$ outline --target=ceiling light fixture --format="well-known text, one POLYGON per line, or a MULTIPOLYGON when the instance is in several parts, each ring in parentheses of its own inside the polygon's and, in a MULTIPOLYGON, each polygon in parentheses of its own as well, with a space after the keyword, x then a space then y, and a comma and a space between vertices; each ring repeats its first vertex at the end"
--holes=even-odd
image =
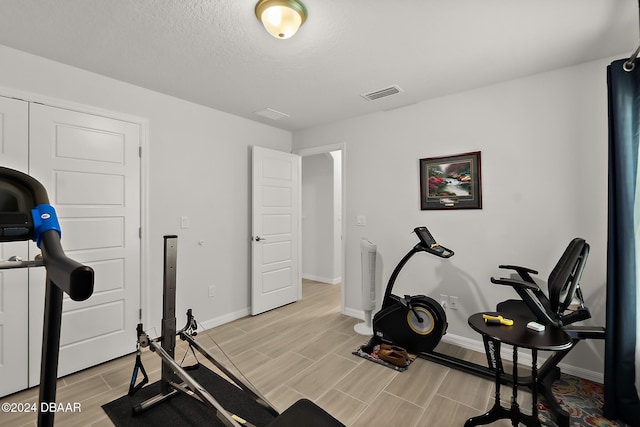
POLYGON ((259 0, 255 8, 256 17, 262 22, 266 30, 275 37, 281 39, 285 39, 289 38, 295 34, 300 26, 304 23, 307 17, 307 10, 303 3, 297 0, 259 0))

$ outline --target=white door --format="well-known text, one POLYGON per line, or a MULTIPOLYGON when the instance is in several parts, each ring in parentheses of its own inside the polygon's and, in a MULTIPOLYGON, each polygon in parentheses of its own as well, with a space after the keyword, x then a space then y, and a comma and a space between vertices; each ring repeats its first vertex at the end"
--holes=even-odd
POLYGON ((300 199, 301 161, 299 156, 292 154, 254 146, 252 160, 252 284, 251 313, 255 315, 298 300, 301 288, 299 239, 300 235, 300 199))
MULTIPOLYGON (((28 269, 18 269, 0 270, 0 397, 28 387, 28 361, 26 357, 26 352, 28 348, 28 269)), ((8 98, 0 97, 0 166, 11 168, 27 173, 28 163, 28 103, 23 101, 8 98)), ((0 260, 6 260, 14 255, 26 260, 28 256, 28 242, 8 242, 0 244, 0 260)), ((6 208, 0 204, 0 212, 6 208)))
MULTIPOLYGON (((92 267, 95 272, 94 294, 87 301, 77 302, 65 297, 63 308, 59 366, 59 376, 65 375, 135 351, 135 328, 139 319, 140 297, 140 160, 139 155, 140 125, 32 103, 30 115, 30 174, 40 181, 48 191, 50 202, 56 209, 62 232, 62 246, 69 257, 92 267)), ((39 382, 39 373, 45 274, 44 269, 32 269, 29 283, 30 307, 30 387, 39 382)), ((38 251, 33 243, 30 250, 38 251)))

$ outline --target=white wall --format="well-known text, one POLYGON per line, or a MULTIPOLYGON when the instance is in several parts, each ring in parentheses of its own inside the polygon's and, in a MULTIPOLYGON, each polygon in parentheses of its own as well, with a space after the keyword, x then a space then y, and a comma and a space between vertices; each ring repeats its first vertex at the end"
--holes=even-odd
MULTIPOLYGON (((544 281, 571 239, 579 235, 591 243, 591 253, 582 281, 584 294, 593 316, 592 324, 604 325, 605 308, 607 192, 607 125, 606 66, 610 61, 602 60, 427 101, 403 108, 352 119, 293 133, 294 150, 299 150, 329 143, 344 142, 348 153, 346 183, 346 268, 343 274, 346 285, 346 313, 360 311, 360 240, 364 236, 378 245, 381 277, 377 278, 380 296, 395 264, 417 241, 410 231, 417 225, 426 225, 440 243, 453 249, 457 254, 447 261, 419 253, 407 266, 396 282, 397 294, 458 295, 458 311, 447 310, 450 336, 480 341, 480 337, 467 326, 469 314, 494 309, 497 302, 518 296, 511 289, 491 284, 489 277, 510 274, 497 268, 498 264, 525 265, 540 271, 539 278, 544 281), (419 158, 478 151, 482 153, 483 210, 421 211, 419 200, 419 158), (356 215, 366 215, 367 226, 355 226, 356 215)), ((602 375, 604 348, 601 342, 582 342, 565 360, 586 377, 602 375)))
POLYGON ((342 282, 342 195, 342 150, 337 150, 330 152, 333 159, 333 261, 334 283, 342 282))
POLYGON ((335 276, 334 265, 334 186, 333 157, 328 153, 325 153, 302 157, 302 277, 327 283, 334 283, 335 276))
POLYGON ((143 316, 146 328, 155 327, 159 336, 160 330, 162 287, 162 235, 178 234, 178 288, 177 315, 180 323, 187 308, 193 308, 198 321, 212 324, 248 313, 250 272, 250 146, 255 145, 291 152, 291 133, 61 64, 0 46, 0 95, 33 94, 28 100, 47 98, 138 117, 148 122, 147 150, 144 154, 148 167, 146 176, 148 205, 143 238, 147 248, 146 258, 142 262, 147 271, 146 294, 142 296, 149 308, 143 316), (190 228, 180 229, 180 216, 189 216, 190 228), (216 285, 216 298, 208 298, 208 285, 216 285))

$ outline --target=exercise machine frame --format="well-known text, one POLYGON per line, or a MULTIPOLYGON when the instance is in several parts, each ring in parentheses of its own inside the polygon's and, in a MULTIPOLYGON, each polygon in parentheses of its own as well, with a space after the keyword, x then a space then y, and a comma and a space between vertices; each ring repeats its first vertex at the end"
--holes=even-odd
POLYGON ((137 330, 138 353, 129 389, 129 395, 140 389, 135 384, 137 373, 140 369, 146 377, 141 386, 147 379, 139 358, 139 348, 148 347, 162 359, 162 365, 160 385, 160 393, 132 407, 133 415, 139 414, 160 404, 180 393, 184 394, 199 401, 214 411, 217 417, 227 427, 254 427, 251 423, 239 416, 228 412, 205 388, 186 372, 191 367, 181 367, 174 359, 175 354, 176 336, 187 342, 192 351, 196 350, 221 371, 255 402, 275 418, 268 426, 272 427, 293 425, 290 421, 300 414, 305 414, 317 424, 329 427, 344 426, 310 401, 302 398, 290 408, 296 407, 295 411, 289 412, 285 419, 281 418, 288 410, 280 414, 273 405, 250 384, 234 374, 222 364, 193 338, 196 334, 197 325, 190 308, 187 312, 187 323, 181 330, 177 331, 175 313, 176 285, 177 235, 166 235, 164 239, 163 315, 161 337, 152 340, 143 330, 143 325, 138 323, 137 330))
MULTIPOLYGON (((598 327, 569 325, 562 329, 571 337, 572 344, 568 349, 555 352, 539 367, 535 385, 531 376, 518 377, 517 384, 528 388, 533 392, 537 391, 544 397, 549 407, 553 420, 561 427, 569 427, 569 414, 560 406, 551 390, 553 382, 560 378, 560 369, 557 365, 581 339, 604 339, 604 328, 598 327)), ((413 298, 425 297, 420 295, 415 297, 407 296, 403 298, 393 294, 393 288, 401 270, 413 256, 421 252, 425 252, 446 259, 454 255, 453 251, 437 243, 433 238, 426 227, 417 227, 414 231, 420 240, 401 260, 394 269, 387 284, 381 310, 375 316, 373 322, 374 335, 368 346, 372 346, 378 341, 391 342, 380 329, 376 321, 387 310, 398 308, 398 304, 404 305, 406 311, 412 309, 406 305, 413 298)), ((415 353, 418 357, 488 379, 495 379, 497 368, 502 384, 514 384, 513 375, 504 372, 500 353, 494 346, 491 340, 484 337, 484 346, 488 366, 486 366, 433 350, 415 353)), ((447 332, 445 323, 443 335, 447 332)), ((532 273, 537 273, 532 270, 527 270, 532 273)), ((412 349, 407 345, 408 351, 412 349)), ((443 321, 446 323, 446 315, 443 321)))
MULTIPOLYGON (((177 235, 166 235, 164 239, 163 309, 161 337, 152 340, 144 331, 141 323, 137 326, 138 347, 148 347, 162 359, 160 387, 160 393, 136 405, 132 409, 134 416, 158 405, 180 393, 196 399, 215 411, 217 418, 225 425, 231 427, 247 426, 247 423, 240 424, 237 417, 230 413, 201 385, 187 373, 186 369, 179 365, 174 359, 175 354, 176 336, 188 342, 191 348, 194 348, 224 373, 275 417, 279 414, 267 401, 264 397, 243 381, 238 378, 220 363, 204 348, 193 339, 196 324, 190 308, 187 313, 187 323, 180 331, 176 330, 175 304, 176 294, 177 235)), ((131 386, 135 382, 136 368, 133 375, 131 386)))
POLYGON ((65 254, 60 242, 61 232, 55 210, 49 203, 48 195, 43 185, 33 177, 12 169, 0 167, 0 191, 5 201, 9 198, 16 203, 16 207, 10 206, 0 212, 0 242, 34 240, 43 253, 35 259, 24 261, 14 256, 6 261, 0 261, 0 269, 37 267, 44 266, 46 270, 45 295, 38 414, 38 426, 53 426, 55 411, 51 409, 53 403, 55 409, 63 297, 65 293, 74 301, 84 301, 92 295, 94 283, 94 270, 69 258, 65 254))

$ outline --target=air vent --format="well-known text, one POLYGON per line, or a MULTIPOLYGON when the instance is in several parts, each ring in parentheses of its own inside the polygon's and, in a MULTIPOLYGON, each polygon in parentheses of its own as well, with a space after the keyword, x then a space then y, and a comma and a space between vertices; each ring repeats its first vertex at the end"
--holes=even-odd
POLYGON ((403 92, 403 91, 398 85, 394 85, 389 87, 364 94, 361 94, 362 97, 370 101, 376 100, 385 97, 397 94, 403 92))
POLYGON ((274 120, 279 120, 283 118, 287 118, 291 116, 287 114, 270 108, 265 108, 265 109, 253 112, 255 114, 274 120))

